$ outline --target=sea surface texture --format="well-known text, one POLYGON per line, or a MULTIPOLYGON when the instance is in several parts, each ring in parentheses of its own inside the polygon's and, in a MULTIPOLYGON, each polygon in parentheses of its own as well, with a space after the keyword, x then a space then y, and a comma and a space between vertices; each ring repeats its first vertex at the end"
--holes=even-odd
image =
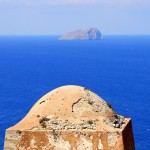
POLYGON ((9 127, 14 125, 23 118, 38 99, 48 92, 60 86, 67 85, 79 85, 84 86, 90 89, 112 104, 112 107, 120 114, 127 117, 132 118, 134 135, 136 147, 136 150, 150 150, 150 36, 105 36, 103 41, 63 41, 57 40, 57 37, 43 36, 1 36, 0 39, 0 149, 3 149, 5 130, 9 127))

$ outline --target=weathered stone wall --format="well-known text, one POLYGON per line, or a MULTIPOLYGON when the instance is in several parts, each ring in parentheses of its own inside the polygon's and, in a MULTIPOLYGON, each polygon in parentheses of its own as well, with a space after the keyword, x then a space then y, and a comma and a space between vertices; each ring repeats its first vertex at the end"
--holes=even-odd
MULTIPOLYGON (((98 132, 93 132, 87 131, 89 132, 81 131, 83 132, 74 131, 70 132, 66 131, 60 132, 62 131, 48 131, 42 130, 44 131, 24 131, 21 133, 16 133, 18 132, 16 131, 10 132, 8 131, 7 133, 5 145, 4 149, 7 150, 13 149, 14 150, 18 150, 25 149, 23 150, 31 149, 40 150, 45 149, 50 150, 48 149, 55 150, 97 150, 110 149, 114 149, 119 150, 118 143, 118 139, 122 138, 120 133, 110 133, 98 132)), ((120 144, 123 145, 123 144, 124 143, 120 144)))
POLYGON ((7 150, 45 150, 96 150, 134 150, 134 142, 132 134, 132 128, 131 121, 130 121, 123 132, 110 132, 90 131, 85 131, 87 130, 81 131, 59 131, 52 130, 54 131, 46 130, 42 130, 36 131, 32 130, 22 131, 16 130, 10 131, 12 130, 7 130, 5 140, 5 144, 4 149, 7 150))
POLYGON ((27 115, 18 123, 14 126, 7 129, 6 132, 5 139, 4 150, 135 150, 132 130, 132 126, 131 119, 118 115, 113 109, 110 105, 97 95, 85 88, 77 86, 65 86, 54 90, 44 96, 35 104, 27 115))

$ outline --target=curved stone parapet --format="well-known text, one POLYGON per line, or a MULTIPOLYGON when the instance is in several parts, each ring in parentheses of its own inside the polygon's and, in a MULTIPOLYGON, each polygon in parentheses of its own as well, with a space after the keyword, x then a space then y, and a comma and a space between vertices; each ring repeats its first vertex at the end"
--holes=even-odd
POLYGON ((36 103, 31 109, 27 115, 18 123, 14 126, 7 129, 6 131, 4 149, 7 150, 26 150, 30 149, 39 150, 104 150, 135 150, 133 136, 131 119, 118 115, 113 109, 110 104, 105 101, 97 95, 88 89, 80 86, 69 85, 58 88, 52 91, 45 95, 39 100, 36 103))

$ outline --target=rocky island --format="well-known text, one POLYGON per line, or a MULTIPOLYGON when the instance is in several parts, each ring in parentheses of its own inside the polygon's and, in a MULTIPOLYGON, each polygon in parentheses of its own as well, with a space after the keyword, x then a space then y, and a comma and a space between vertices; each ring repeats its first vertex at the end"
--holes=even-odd
POLYGON ((101 32, 96 28, 89 28, 91 29, 82 30, 78 30, 74 31, 62 36, 62 37, 59 38, 59 40, 101 40, 103 39, 102 36, 101 32))
POLYGON ((132 126, 131 119, 123 117, 115 112, 109 103, 106 102, 100 97, 88 89, 83 87, 70 85, 58 88, 50 92, 44 96, 36 103, 25 117, 19 123, 12 127, 6 130, 4 150, 65 150, 135 150, 133 137, 132 130, 132 126))

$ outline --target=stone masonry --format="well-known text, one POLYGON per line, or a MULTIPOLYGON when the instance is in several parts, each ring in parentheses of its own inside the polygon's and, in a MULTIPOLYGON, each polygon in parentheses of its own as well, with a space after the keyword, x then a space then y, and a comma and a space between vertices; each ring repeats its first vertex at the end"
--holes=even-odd
POLYGON ((131 119, 121 116, 114 111, 110 104, 106 102, 101 98, 91 91, 83 87, 70 85, 71 86, 64 86, 56 89, 50 92, 44 96, 33 106, 29 112, 19 123, 14 126, 7 129, 5 137, 4 150, 135 150, 133 135, 132 130, 132 126, 131 119))

